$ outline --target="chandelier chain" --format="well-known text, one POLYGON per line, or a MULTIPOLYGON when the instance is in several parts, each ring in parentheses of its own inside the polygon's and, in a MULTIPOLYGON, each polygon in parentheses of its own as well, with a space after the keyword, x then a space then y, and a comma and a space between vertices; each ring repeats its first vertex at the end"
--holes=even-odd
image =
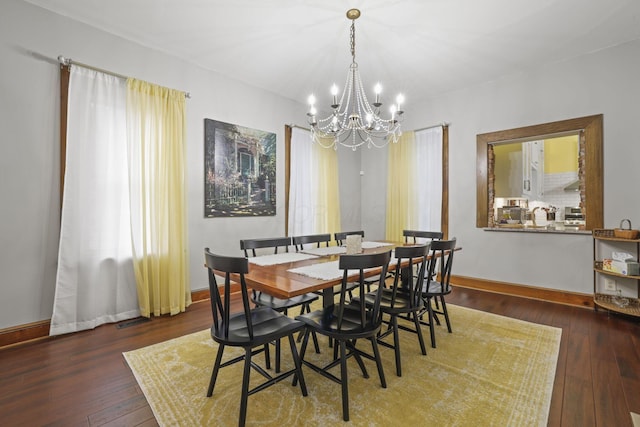
POLYGON ((352 20, 352 22, 350 32, 350 45, 352 58, 352 62, 356 63, 355 62, 355 20, 352 20))

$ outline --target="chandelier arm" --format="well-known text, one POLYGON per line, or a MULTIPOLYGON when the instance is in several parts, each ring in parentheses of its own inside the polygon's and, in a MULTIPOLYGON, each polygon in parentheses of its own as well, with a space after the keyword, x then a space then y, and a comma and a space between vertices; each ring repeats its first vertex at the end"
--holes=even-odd
POLYGON ((363 86, 362 81, 358 73, 356 80, 356 92, 358 96, 358 103, 360 111, 361 116, 365 116, 370 113, 373 121, 377 118, 377 114, 371 107, 366 96, 366 93, 363 86))
MULTIPOLYGON (((347 97, 346 101, 348 104, 348 99, 350 94, 350 90, 349 89, 351 86, 351 74, 350 70, 347 74, 345 81, 344 88, 344 89, 340 98, 340 101, 338 109, 339 110, 346 105, 345 102, 345 97, 347 97)), ((345 106, 344 111, 346 112, 347 108, 345 106)))
POLYGON ((356 141, 353 130, 350 131, 345 133, 343 138, 339 138, 339 144, 346 147, 354 149, 359 147, 365 143, 364 139, 360 139, 360 141, 356 141), (351 139, 351 143, 345 142, 350 139, 351 139))
POLYGON ((328 144, 323 143, 322 139, 320 138, 326 138, 330 136, 328 135, 327 135, 322 132, 318 132, 313 128, 311 128, 311 135, 312 141, 316 143, 322 147, 323 148, 332 148, 337 149, 337 146, 334 138, 331 138, 331 142, 328 144))

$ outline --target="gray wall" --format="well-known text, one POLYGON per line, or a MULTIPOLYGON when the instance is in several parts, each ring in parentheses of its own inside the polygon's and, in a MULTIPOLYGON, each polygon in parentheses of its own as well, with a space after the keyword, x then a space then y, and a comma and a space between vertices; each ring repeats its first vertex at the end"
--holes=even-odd
MULTIPOLYGON (((450 123, 450 181, 450 236, 456 236, 463 249, 456 257, 453 274, 591 294, 593 287, 592 256, 592 241, 591 236, 489 232, 475 227, 476 134, 602 113, 604 118, 604 215, 606 228, 616 228, 622 218, 629 218, 636 229, 640 224, 640 198, 634 196, 636 183, 640 181, 640 169, 637 165, 640 158, 640 146, 637 129, 640 93, 640 41, 632 42, 562 62, 544 66, 475 87, 461 90, 428 100, 416 106, 416 101, 407 96, 405 130, 445 121, 450 123)), ((625 295, 637 295, 634 281, 619 279, 625 295)), ((364 200, 363 212, 376 211, 377 199, 364 200)), ((369 175, 370 180, 377 179, 378 183, 370 183, 371 188, 384 186, 384 176, 369 175)), ((378 224, 384 228, 384 220, 378 224)))
MULTIPOLYGON (((239 238, 282 235, 284 231, 284 156, 278 156, 278 204, 276 217, 221 219, 205 219, 202 214, 204 117, 277 133, 279 154, 284 152, 284 123, 306 124, 306 106, 225 78, 175 58, 132 43, 17 0, 5 0, 0 3, 0 132, 2 139, 0 162, 4 177, 0 183, 0 233, 3 245, 0 260, 0 329, 45 319, 51 316, 57 258, 59 207, 58 65, 55 59, 60 54, 92 65, 191 93, 187 106, 188 207, 191 289, 206 288, 206 278, 202 265, 202 248, 207 246, 220 253, 239 254, 239 238)), ((486 232, 475 227, 475 134, 592 114, 604 113, 605 132, 605 226, 616 227, 621 218, 628 218, 638 227, 640 200, 629 195, 639 174, 636 164, 640 151, 634 127, 637 121, 640 93, 640 41, 529 71, 521 74, 420 102, 407 96, 405 129, 419 128, 444 121, 450 122, 450 235, 457 236, 464 249, 456 256, 455 274, 586 293, 591 292, 591 237, 486 232)), ((386 150, 365 149, 359 152, 340 151, 342 229, 365 229, 368 238, 384 238, 386 183, 386 150)))

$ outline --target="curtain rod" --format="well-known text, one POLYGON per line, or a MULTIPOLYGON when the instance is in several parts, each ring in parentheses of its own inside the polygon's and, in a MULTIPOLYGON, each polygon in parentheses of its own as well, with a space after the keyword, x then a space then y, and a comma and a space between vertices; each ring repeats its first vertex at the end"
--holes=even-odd
MULTIPOLYGON (((60 64, 67 66, 74 64, 91 70, 114 76, 120 78, 124 79, 128 79, 129 77, 124 75, 113 72, 86 64, 70 59, 72 58, 67 58, 60 54, 57 59, 60 64)), ((183 92, 186 99, 190 99, 191 97, 189 92, 183 92)))
POLYGON ((311 129, 303 127, 298 125, 292 124, 288 124, 288 126, 292 128, 296 128, 307 131, 311 131, 309 130, 311 129))
POLYGON ((446 127, 450 125, 451 124, 443 121, 442 123, 434 125, 428 126, 418 129, 412 130, 415 132, 424 131, 422 130, 427 130, 439 127, 446 127))

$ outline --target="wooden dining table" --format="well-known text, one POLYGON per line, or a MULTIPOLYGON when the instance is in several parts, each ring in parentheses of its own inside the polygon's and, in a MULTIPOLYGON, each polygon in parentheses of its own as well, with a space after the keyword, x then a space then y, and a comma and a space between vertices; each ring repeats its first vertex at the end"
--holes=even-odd
MULTIPOLYGON (((249 273, 245 275, 246 284, 253 289, 264 292, 275 297, 285 299, 312 292, 323 291, 323 306, 333 301, 333 287, 342 283, 342 276, 334 279, 320 279, 289 271, 291 269, 339 260, 339 254, 332 255, 320 256, 306 260, 268 265, 257 265, 250 262, 249 273)), ((367 253, 378 253, 392 250, 396 245, 367 249, 363 249, 367 253)), ((365 272, 368 277, 380 273, 379 268, 365 272)), ((353 280, 357 280, 357 276, 354 276, 353 280)))
MULTIPOLYGON (((268 265, 260 265, 252 263, 250 258, 249 273, 244 276, 249 288, 264 292, 275 297, 285 299, 313 292, 322 291, 324 307, 333 304, 334 298, 333 287, 342 283, 342 276, 331 279, 320 279, 289 271, 296 268, 334 261, 338 261, 341 254, 332 254, 299 261, 279 263, 268 265)), ((415 244, 409 244, 394 242, 380 242, 386 245, 363 249, 363 253, 371 254, 390 251, 399 246, 415 246, 415 244)), ((381 270, 378 268, 365 270, 365 278, 380 274, 381 270)), ((349 277, 349 280, 358 280, 358 275, 355 271, 353 276, 349 277)))

